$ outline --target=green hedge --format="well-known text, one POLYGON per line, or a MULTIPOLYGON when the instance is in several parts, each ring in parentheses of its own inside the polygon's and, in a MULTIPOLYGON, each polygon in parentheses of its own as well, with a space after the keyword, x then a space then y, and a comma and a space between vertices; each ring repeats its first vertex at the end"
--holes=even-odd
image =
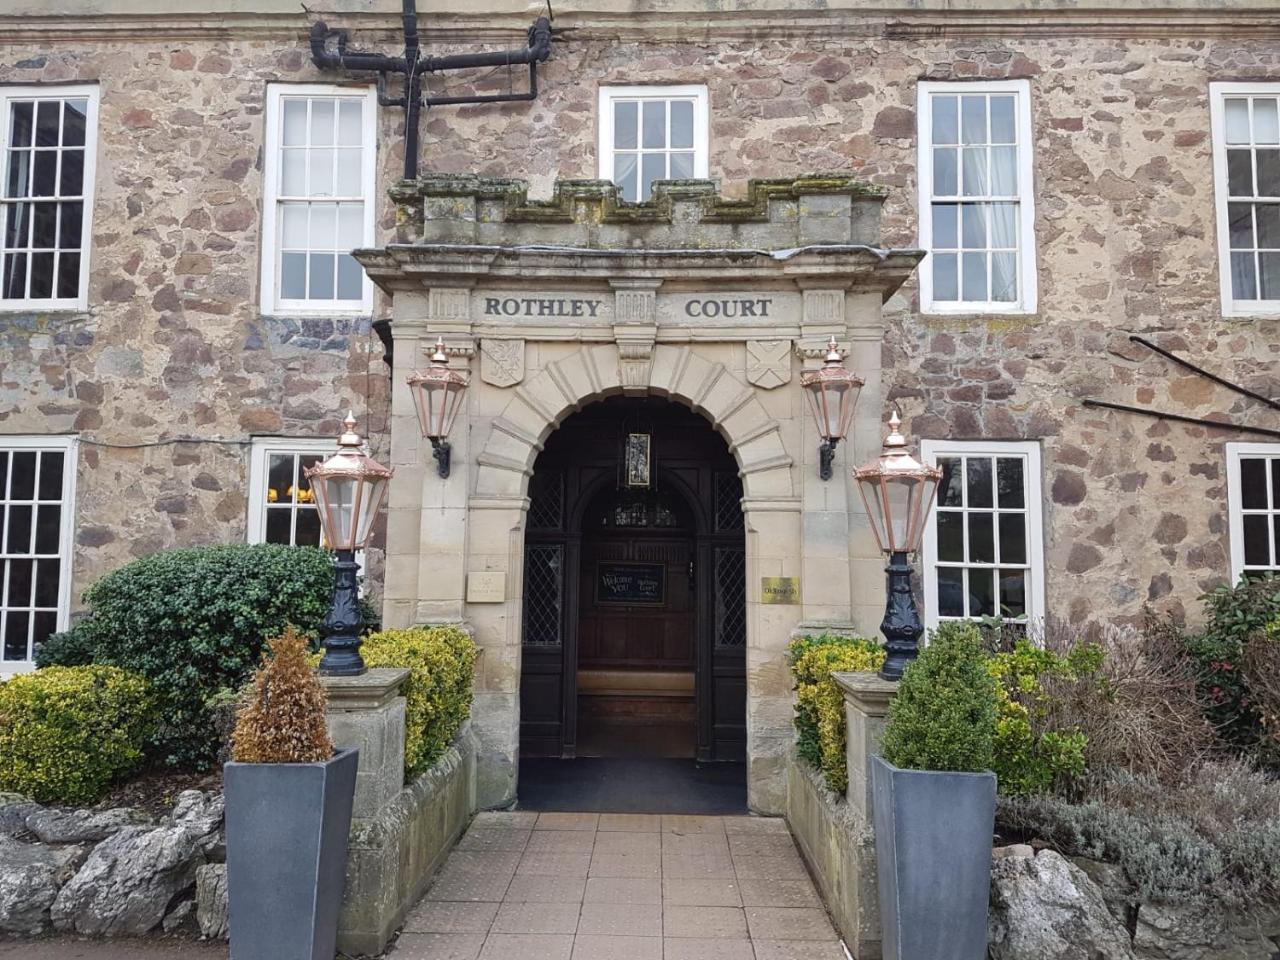
POLYGON ((89 612, 76 624, 71 637, 39 650, 37 662, 48 664, 63 655, 73 662, 88 655, 97 663, 118 666, 148 678, 164 718, 150 745, 157 760, 172 765, 200 767, 215 761, 218 740, 205 702, 221 689, 242 687, 258 664, 265 639, 280 634, 289 623, 312 635, 330 606, 334 573, 331 555, 318 548, 259 544, 212 546, 161 551, 125 565, 96 582, 85 594, 89 612))
POLYGON ((406 700, 405 778, 409 781, 431 767, 442 755, 469 715, 472 701, 476 647, 470 636, 455 626, 437 626, 383 631, 367 636, 360 651, 368 667, 408 667, 410 675, 402 689, 406 700))
POLYGON ((142 760, 145 741, 154 728, 157 714, 148 684, 144 678, 107 665, 71 667, 52 667, 13 677, 0 686, 0 790, 18 792, 42 803, 89 804, 97 801, 114 780, 133 769, 142 760))
POLYGON ((799 637, 790 644, 788 657, 797 693, 794 724, 797 732, 797 751, 801 758, 821 771, 830 789, 842 795, 847 787, 846 731, 842 692, 830 675, 834 672, 872 672, 879 669, 886 655, 883 647, 874 641, 856 637, 823 634, 799 637))

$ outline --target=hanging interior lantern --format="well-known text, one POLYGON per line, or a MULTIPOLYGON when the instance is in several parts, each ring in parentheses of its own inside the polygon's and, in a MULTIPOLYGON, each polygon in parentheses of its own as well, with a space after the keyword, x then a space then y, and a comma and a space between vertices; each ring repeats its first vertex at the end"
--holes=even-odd
POLYGON ((822 443, 820 447, 820 476, 823 481, 831 479, 834 454, 838 442, 847 436, 856 404, 864 381, 845 367, 843 358, 833 334, 828 343, 829 348, 822 368, 802 373, 801 384, 806 393, 822 443))
POLYGON ((415 372, 407 379, 413 396, 422 436, 431 442, 440 477, 448 478, 450 466, 450 446, 447 439, 469 381, 466 373, 450 369, 442 337, 437 342, 426 372, 415 372))
POLYGON ((918 551, 928 514, 932 507, 941 475, 940 469, 919 462, 908 452, 906 439, 899 431, 901 420, 896 410, 889 420, 890 432, 884 442, 882 453, 875 461, 853 471, 879 546, 886 554, 911 553, 918 551))
POLYGON ((371 535, 374 521, 385 497, 392 469, 382 465, 364 452, 362 439, 355 431, 355 420, 350 411, 344 421, 345 430, 338 440, 339 450, 324 461, 305 469, 317 507, 326 545, 334 551, 352 551, 364 549, 371 535))

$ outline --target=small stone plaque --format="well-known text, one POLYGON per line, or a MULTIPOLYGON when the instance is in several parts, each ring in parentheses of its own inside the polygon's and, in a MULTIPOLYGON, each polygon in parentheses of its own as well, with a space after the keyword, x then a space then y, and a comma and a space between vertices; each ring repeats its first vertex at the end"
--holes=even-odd
POLYGON ((765 604, 781 604, 794 605, 800 603, 800 579, 793 577, 762 577, 761 584, 761 602, 765 604))
POLYGON ((499 603, 505 601, 506 572, 474 571, 467 574, 467 603, 499 603))

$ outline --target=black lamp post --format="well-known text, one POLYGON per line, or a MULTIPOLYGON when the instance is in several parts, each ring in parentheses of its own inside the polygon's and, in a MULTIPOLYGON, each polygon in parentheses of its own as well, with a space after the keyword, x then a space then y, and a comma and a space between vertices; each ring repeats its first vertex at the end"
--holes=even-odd
POLYGON ((886 639, 887 656, 879 674, 884 680, 899 680, 906 666, 918 656, 918 642, 923 630, 911 586, 912 570, 908 555, 918 550, 929 513, 933 505, 941 473, 940 469, 917 462, 908 452, 906 440, 899 431, 900 419, 895 410, 889 421, 890 433, 885 439, 881 455, 874 461, 853 471, 880 549, 888 555, 886 612, 880 628, 886 639))
POLYGON ((833 461, 838 442, 846 437, 861 388, 864 384, 864 380, 845 367, 836 339, 833 335, 828 342, 828 350, 823 367, 801 374, 801 385, 806 392, 822 443, 820 447, 820 478, 825 481, 831 479, 833 461))
POLYGON ((380 464, 364 452, 362 439, 355 431, 355 421, 350 411, 344 422, 345 431, 338 440, 339 450, 321 463, 307 469, 306 474, 314 494, 325 542, 336 555, 334 592, 330 610, 320 625, 325 651, 318 669, 321 674, 333 676, 353 676, 363 674, 366 668, 359 652, 364 620, 360 609, 355 552, 366 547, 371 536, 374 521, 385 497, 393 470, 380 464))
POLYGON ((419 421, 422 436, 430 441, 437 464, 438 475, 442 478, 449 477, 451 448, 447 438, 469 382, 466 372, 450 370, 443 340, 438 338, 429 366, 425 372, 415 372, 408 379, 419 421))

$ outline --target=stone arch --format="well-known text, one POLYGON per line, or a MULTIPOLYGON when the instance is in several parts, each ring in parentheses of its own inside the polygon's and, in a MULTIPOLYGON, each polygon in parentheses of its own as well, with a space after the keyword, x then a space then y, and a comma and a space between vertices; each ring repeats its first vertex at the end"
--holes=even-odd
POLYGON ((516 389, 493 424, 477 460, 476 497, 497 499, 524 497, 536 457, 546 439, 566 417, 590 403, 614 394, 635 393, 656 396, 680 402, 707 418, 728 445, 739 466, 746 500, 793 500, 798 496, 792 474, 793 459, 786 451, 780 424, 765 410, 753 387, 727 365, 701 357, 692 345, 656 345, 647 372, 647 383, 624 385, 617 345, 588 345, 568 356, 552 362, 516 389))

